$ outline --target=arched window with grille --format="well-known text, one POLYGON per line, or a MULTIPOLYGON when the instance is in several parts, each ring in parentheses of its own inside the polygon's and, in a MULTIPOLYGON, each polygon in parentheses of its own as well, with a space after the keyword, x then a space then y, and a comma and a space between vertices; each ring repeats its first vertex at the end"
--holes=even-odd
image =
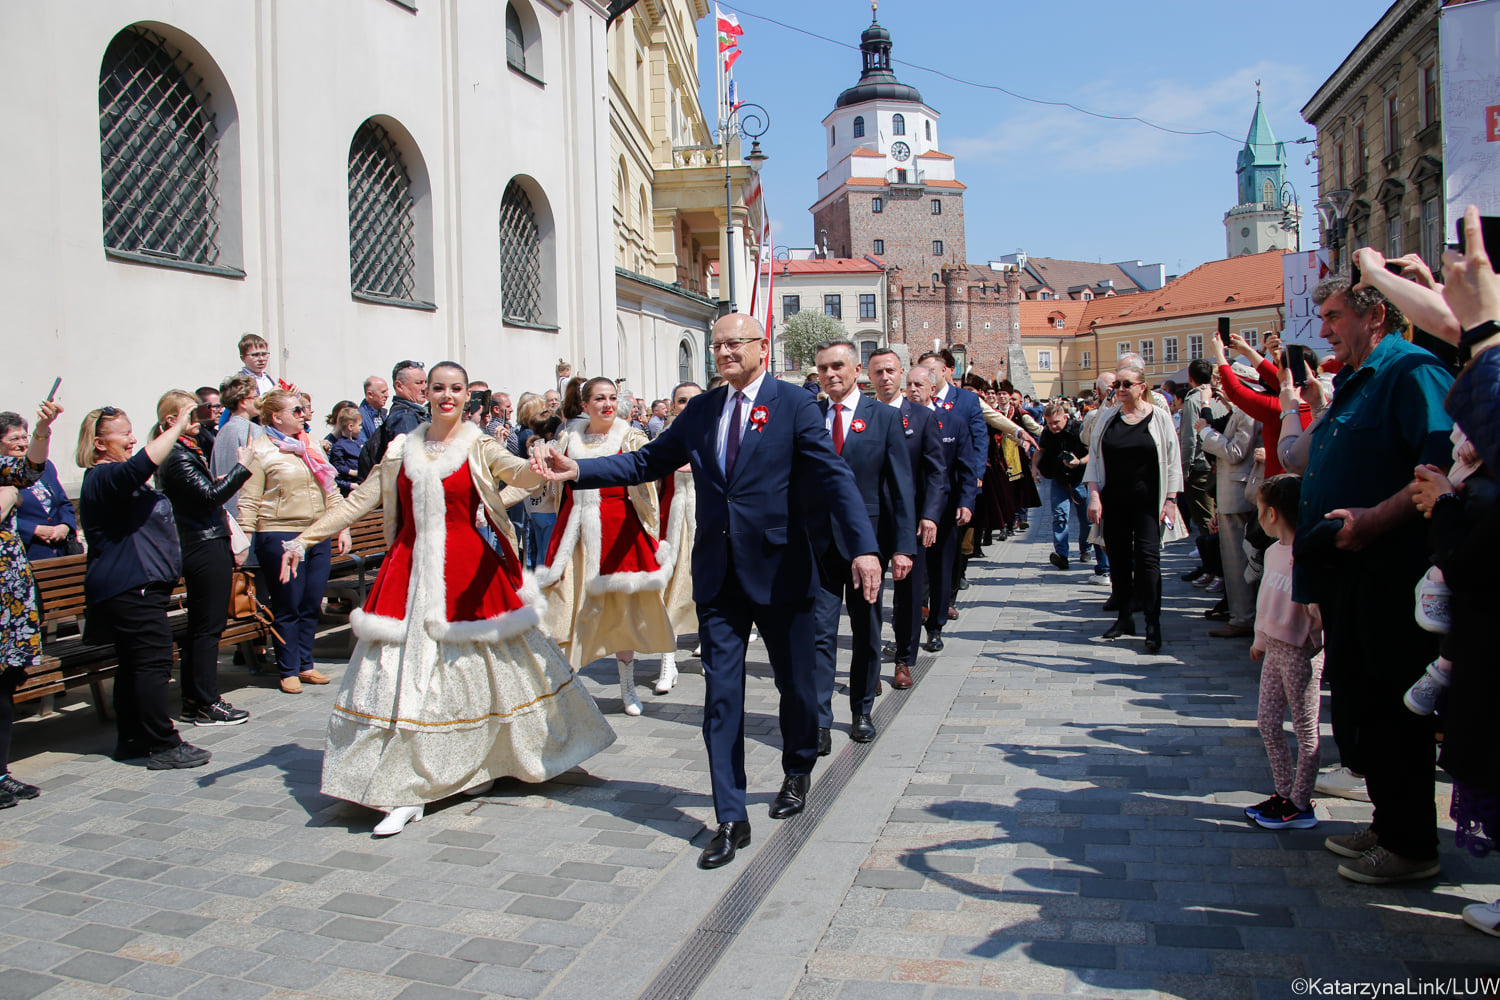
POLYGON ((694 381, 692 344, 689 338, 685 337, 679 342, 678 361, 679 366, 678 379, 679 383, 694 381))
POLYGON ((348 165, 350 270, 351 290, 356 297, 386 303, 431 307, 430 216, 426 175, 414 145, 405 134, 393 134, 394 121, 372 118, 359 125, 350 144, 348 165))
POLYGON ((892 131, 893 135, 902 136, 906 134, 905 120, 903 115, 898 113, 893 116, 892 123, 892 131))
POLYGON ((241 276, 238 151, 235 107, 227 86, 211 58, 191 38, 168 38, 149 28, 135 24, 113 36, 101 61, 98 89, 100 140, 103 244, 112 256, 241 276), (223 128, 229 129, 230 139, 225 142, 223 128))
POLYGON ((853 137, 860 138, 865 136, 865 121, 863 116, 856 116, 853 121, 853 137))
POLYGON ((553 230, 549 208, 539 187, 528 178, 517 176, 507 184, 502 199, 499 227, 502 309, 505 322, 554 330, 555 270, 553 259, 553 230))
POLYGON ((523 72, 527 71, 524 33, 520 18, 513 3, 507 3, 505 19, 506 51, 507 62, 510 66, 523 72))

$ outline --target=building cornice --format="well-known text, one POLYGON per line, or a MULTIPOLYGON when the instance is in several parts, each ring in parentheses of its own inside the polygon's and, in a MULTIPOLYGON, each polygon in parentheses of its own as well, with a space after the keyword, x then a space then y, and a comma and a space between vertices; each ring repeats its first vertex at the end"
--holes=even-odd
POLYGON ((1322 84, 1301 111, 1303 119, 1316 127, 1319 120, 1344 93, 1360 79, 1377 59, 1390 47, 1397 42, 1402 33, 1416 20, 1434 11, 1441 6, 1441 0, 1396 0, 1346 57, 1335 72, 1322 84))
POLYGON ((657 279, 624 268, 617 265, 615 269, 617 277, 631 281, 661 292, 681 298, 696 305, 702 306, 715 311, 719 305, 718 301, 673 284, 666 283, 657 279))

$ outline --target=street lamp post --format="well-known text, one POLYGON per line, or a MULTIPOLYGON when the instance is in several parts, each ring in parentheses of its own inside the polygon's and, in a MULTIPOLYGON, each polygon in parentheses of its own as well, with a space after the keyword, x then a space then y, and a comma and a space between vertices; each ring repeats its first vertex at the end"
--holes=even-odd
POLYGON ((1319 214, 1321 227, 1329 236, 1330 247, 1334 254, 1334 270, 1344 270, 1341 250, 1343 246, 1347 227, 1347 213, 1355 195, 1351 190, 1341 188, 1331 191, 1317 202, 1315 207, 1319 214))
POLYGON ((726 244, 723 265, 727 287, 728 313, 736 312, 736 293, 733 266, 734 223, 733 218, 733 189, 729 148, 730 138, 734 136, 752 138, 752 149, 746 159, 756 170, 767 157, 761 151, 757 140, 769 129, 769 115, 763 107, 757 104, 745 103, 730 110, 726 118, 720 122, 717 139, 721 145, 725 171, 726 221, 726 244))
POLYGON ((1290 181, 1285 181, 1280 190, 1280 201, 1283 206, 1283 217, 1280 225, 1283 230, 1294 234, 1296 252, 1300 252, 1300 224, 1302 215, 1295 189, 1290 181))

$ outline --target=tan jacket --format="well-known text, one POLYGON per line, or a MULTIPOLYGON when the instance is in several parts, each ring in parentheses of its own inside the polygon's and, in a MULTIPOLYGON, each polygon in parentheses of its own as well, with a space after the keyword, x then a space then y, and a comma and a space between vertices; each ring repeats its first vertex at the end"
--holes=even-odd
POLYGON ((265 531, 298 533, 305 529, 331 508, 338 506, 342 499, 337 489, 325 495, 301 456, 281 451, 267 433, 252 442, 251 475, 239 495, 238 518, 241 528, 248 534, 265 531))

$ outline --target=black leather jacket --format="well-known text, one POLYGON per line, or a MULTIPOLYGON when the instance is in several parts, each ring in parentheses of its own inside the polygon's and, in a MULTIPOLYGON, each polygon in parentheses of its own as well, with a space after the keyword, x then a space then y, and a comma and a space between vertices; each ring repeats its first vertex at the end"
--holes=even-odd
POLYGON ((229 536, 229 530, 223 508, 225 503, 238 492, 250 476, 250 470, 239 464, 222 478, 215 480, 204 457, 178 441, 158 470, 156 476, 158 489, 167 496, 172 506, 180 540, 183 545, 229 536))

